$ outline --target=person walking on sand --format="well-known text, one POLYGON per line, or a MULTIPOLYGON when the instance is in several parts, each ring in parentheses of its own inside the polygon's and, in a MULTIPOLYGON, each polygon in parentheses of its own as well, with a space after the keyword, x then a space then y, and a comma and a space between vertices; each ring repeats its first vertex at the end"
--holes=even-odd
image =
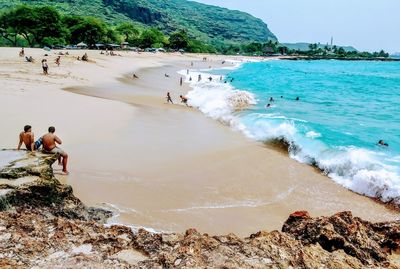
POLYGON ((48 66, 47 61, 46 59, 42 59, 42 65, 43 73, 44 75, 48 75, 48 66))
POLYGON ((59 154, 60 156, 59 160, 59 164, 61 164, 61 158, 62 160, 62 165, 63 167, 62 172, 66 174, 70 174, 69 173, 67 169, 68 158, 68 154, 64 151, 61 148, 57 147, 57 144, 61 145, 62 141, 54 134, 55 132, 55 127, 52 126, 48 128, 48 133, 44 135, 43 135, 42 139, 44 152, 47 153, 59 154))
POLYGON ((199 83, 202 79, 202 77, 200 73, 198 76, 198 81, 199 83))
POLYGON ((55 61, 55 62, 59 68, 60 64, 61 56, 58 56, 55 61))
POLYGON ((19 51, 19 56, 22 57, 24 57, 25 56, 24 49, 22 46, 20 53, 19 51))
POLYGON ((29 125, 25 125, 24 127, 24 131, 20 133, 19 138, 19 143, 17 147, 17 150, 21 150, 20 149, 23 143, 25 144, 27 150, 30 151, 34 152, 35 147, 34 146, 35 142, 34 141, 34 134, 32 131, 32 127, 29 125))
POLYGON ((180 77, 180 86, 184 85, 183 84, 183 79, 184 78, 180 77))
POLYGON ((170 95, 170 92, 167 92, 167 97, 166 95, 167 103, 167 104, 170 103, 174 104, 170 95))

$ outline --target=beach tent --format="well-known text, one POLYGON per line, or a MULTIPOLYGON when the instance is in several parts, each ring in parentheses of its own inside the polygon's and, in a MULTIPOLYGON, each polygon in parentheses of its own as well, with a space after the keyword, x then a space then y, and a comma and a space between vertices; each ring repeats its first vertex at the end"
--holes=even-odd
POLYGON ((78 48, 86 48, 87 46, 85 43, 81 42, 76 45, 78 48))
POLYGON ((106 49, 106 45, 101 43, 97 43, 96 45, 95 43, 95 47, 98 49, 99 49, 103 50, 106 49))

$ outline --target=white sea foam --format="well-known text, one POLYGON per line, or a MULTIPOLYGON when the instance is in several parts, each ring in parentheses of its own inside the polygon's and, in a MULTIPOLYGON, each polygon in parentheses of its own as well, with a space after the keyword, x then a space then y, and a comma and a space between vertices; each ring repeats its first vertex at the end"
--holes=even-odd
POLYGON ((202 210, 214 210, 232 208, 255 208, 273 204, 283 200, 287 197, 294 191, 295 187, 291 187, 286 191, 278 194, 275 198, 271 200, 255 199, 249 199, 234 201, 214 203, 210 203, 202 205, 190 206, 192 207, 173 209, 165 210, 165 212, 179 212, 179 213, 191 211, 202 210))
POLYGON ((313 138, 317 138, 323 136, 319 133, 314 131, 310 131, 306 133, 306 137, 313 138))
POLYGON ((236 90, 228 83, 221 83, 220 76, 199 72, 191 72, 188 76, 185 71, 181 71, 180 74, 186 75, 186 82, 190 83, 193 89, 187 95, 189 105, 196 107, 211 118, 218 120, 230 125, 235 126, 235 121, 234 112, 248 108, 257 103, 256 102, 254 95, 246 91, 236 90), (198 81, 199 74, 202 78, 202 81, 198 81), (193 77, 191 82, 188 77, 193 77), (212 77, 212 82, 207 78, 212 77))
MULTIPOLYGON (((199 72, 192 72, 186 77, 192 76, 191 86, 193 90, 188 93, 189 104, 197 108, 210 117, 229 125, 242 132, 249 137, 261 141, 267 141, 277 139, 284 139, 290 146, 289 155, 300 162, 312 164, 319 168, 336 182, 351 190, 364 195, 378 198, 385 202, 390 202, 400 205, 400 172, 398 166, 392 166, 384 164, 383 160, 389 158, 383 153, 353 147, 343 148, 329 148, 317 139, 323 135, 310 129, 305 135, 299 132, 297 124, 301 124, 304 120, 286 118, 281 115, 255 113, 239 117, 234 113, 241 109, 249 108, 256 103, 255 96, 249 92, 235 89, 230 84, 219 82, 219 76, 212 75, 213 83, 205 79, 211 75, 199 72), (197 77, 201 73, 203 81, 197 82, 197 77)), ((400 156, 390 158, 395 164, 400 161, 400 156)), ((182 70, 180 74, 187 75, 182 70)))
POLYGON ((131 228, 133 232, 137 233, 139 229, 143 229, 151 233, 169 233, 170 231, 161 230, 150 227, 132 225, 128 225, 120 222, 119 218, 121 214, 142 214, 142 213, 132 208, 127 207, 110 203, 103 203, 98 207, 105 209, 111 210, 114 214, 113 215, 107 222, 104 227, 110 227, 114 225, 118 225, 125 226, 131 228))

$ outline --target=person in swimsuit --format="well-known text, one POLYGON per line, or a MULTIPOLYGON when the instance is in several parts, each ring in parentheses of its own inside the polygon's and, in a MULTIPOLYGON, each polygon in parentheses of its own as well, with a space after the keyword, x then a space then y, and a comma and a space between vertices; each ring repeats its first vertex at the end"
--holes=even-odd
POLYGON ((62 170, 65 174, 69 174, 68 169, 67 171, 68 155, 65 151, 64 152, 61 148, 57 147, 57 144, 61 145, 62 141, 54 134, 55 132, 55 127, 52 126, 48 128, 48 133, 44 135, 43 135, 42 139, 44 152, 50 154, 59 154, 60 156, 59 160, 59 164, 61 164, 61 159, 62 157, 62 162, 63 170, 62 170))
POLYGON ((378 143, 379 144, 377 145, 384 146, 388 147, 389 145, 387 143, 386 144, 384 140, 379 140, 378 143))
POLYGON ((17 148, 19 151, 23 143, 25 144, 27 150, 30 151, 34 152, 35 148, 34 143, 35 145, 34 138, 34 133, 32 132, 32 128, 30 125, 26 125, 25 127, 24 125, 24 131, 20 133, 19 138, 19 142, 17 148))
POLYGON ((190 106, 188 104, 188 98, 184 96, 180 95, 181 101, 182 104, 183 102, 186 106, 190 106))
POLYGON ((47 60, 45 59, 42 60, 42 65, 43 73, 44 75, 48 75, 48 67, 47 60))
POLYGON ((61 56, 58 56, 55 61, 55 62, 59 68, 60 64, 61 56))
POLYGON ((169 92, 167 92, 167 97, 166 95, 167 103, 171 102, 173 105, 173 102, 169 92))

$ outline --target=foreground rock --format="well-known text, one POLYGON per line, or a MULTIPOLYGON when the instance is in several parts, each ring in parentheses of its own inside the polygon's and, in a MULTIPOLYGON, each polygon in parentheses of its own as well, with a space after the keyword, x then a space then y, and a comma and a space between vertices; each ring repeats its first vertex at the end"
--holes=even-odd
POLYGON ((373 224, 351 216, 349 212, 339 213, 331 217, 311 218, 307 212, 297 212, 291 215, 282 228, 283 232, 260 232, 243 239, 231 234, 224 236, 212 236, 199 233, 192 228, 184 234, 155 234, 142 230, 134 233, 129 227, 119 226, 107 227, 100 222, 108 215, 105 211, 87 208, 73 195, 70 187, 60 184, 54 177, 50 165, 56 160, 56 156, 23 154, 22 158, 0 168, 3 194, 3 210, 0 214, 0 268, 400 268, 400 262, 397 255, 400 243, 399 222, 373 224))

